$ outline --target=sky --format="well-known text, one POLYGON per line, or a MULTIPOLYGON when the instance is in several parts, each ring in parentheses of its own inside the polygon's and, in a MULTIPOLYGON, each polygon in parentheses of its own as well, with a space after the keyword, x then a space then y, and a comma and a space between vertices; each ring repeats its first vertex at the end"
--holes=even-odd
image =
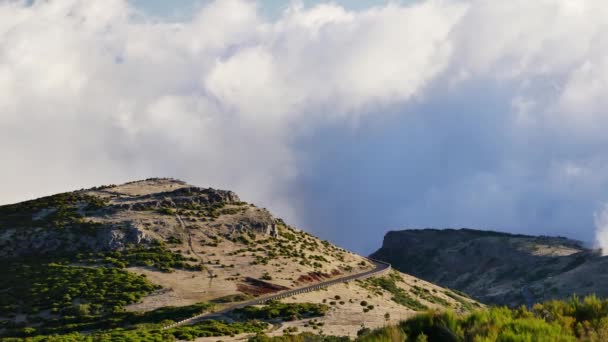
POLYGON ((355 251, 368 254, 379 247, 386 230, 430 227, 465 227, 522 233, 566 236, 590 243, 608 242, 608 133, 608 26, 605 0, 521 0, 503 1, 463 0, 294 2, 233 0, 201 1, 54 0, 50 1, 0 1, 0 203, 6 204, 64 191, 151 177, 175 177, 199 186, 234 190, 242 199, 267 208, 296 226, 355 251))
MULTIPOLYGON (((191 19, 194 13, 200 8, 213 2, 213 0, 174 0, 170 1, 164 0, 130 0, 129 3, 139 10, 144 12, 148 15, 164 20, 184 20, 191 19)), ((262 0, 256 2, 259 15, 264 16, 270 19, 277 19, 281 13, 293 5, 299 5, 306 8, 310 8, 323 3, 331 3, 353 11, 368 9, 372 7, 386 5, 391 0, 335 0, 330 2, 321 0, 303 0, 297 1, 275 0, 262 0)), ((416 0, 393 0, 393 3, 410 3, 416 0)))

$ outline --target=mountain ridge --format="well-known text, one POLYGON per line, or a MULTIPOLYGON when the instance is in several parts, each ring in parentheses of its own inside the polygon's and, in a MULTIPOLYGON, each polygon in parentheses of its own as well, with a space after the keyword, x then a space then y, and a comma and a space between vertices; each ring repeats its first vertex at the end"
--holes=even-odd
POLYGON ((575 293, 582 296, 590 294, 607 295, 604 284, 608 284, 608 277, 603 276, 603 270, 608 270, 608 258, 602 258, 598 251, 587 248, 582 242, 562 237, 538 236, 479 230, 464 228, 466 229, 410 229, 389 232, 385 235, 382 247, 370 255, 375 258, 389 262, 397 269, 429 281, 462 291, 485 303, 515 306, 555 298, 565 298, 575 293), (596 282, 584 280, 583 274, 593 274, 596 282))

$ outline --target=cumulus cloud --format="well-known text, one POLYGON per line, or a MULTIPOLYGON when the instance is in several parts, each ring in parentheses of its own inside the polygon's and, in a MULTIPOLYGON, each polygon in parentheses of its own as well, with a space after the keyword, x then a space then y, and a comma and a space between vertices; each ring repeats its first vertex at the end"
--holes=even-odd
POLYGON ((407 5, 395 3, 354 12, 331 3, 305 8, 294 2, 275 20, 260 15, 257 3, 243 0, 218 0, 202 7, 188 21, 161 22, 142 14, 123 0, 86 1, 0 1, 0 153, 2 157, 0 202, 8 203, 58 191, 153 176, 180 177, 194 184, 233 189, 246 199, 267 206, 306 229, 360 251, 368 251, 378 244, 385 229, 409 226, 469 226, 546 234, 557 233, 591 241, 593 233, 593 208, 606 199, 601 190, 608 184, 605 129, 608 82, 606 7, 601 0, 559 0, 492 2, 477 0, 430 0, 407 5))

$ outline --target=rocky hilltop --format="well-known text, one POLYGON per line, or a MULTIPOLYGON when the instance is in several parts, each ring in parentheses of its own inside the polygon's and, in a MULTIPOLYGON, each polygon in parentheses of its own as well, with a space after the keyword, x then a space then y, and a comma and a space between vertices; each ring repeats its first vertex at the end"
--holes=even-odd
POLYGON ((155 178, 118 185, 110 185, 60 194, 0 207, 0 293, 0 337, 60 334, 121 328, 119 341, 132 331, 142 340, 152 333, 157 340, 187 339, 198 336, 216 336, 267 331, 271 334, 300 331, 353 337, 362 326, 375 327, 410 317, 418 311, 433 309, 465 312, 482 306, 466 296, 396 271, 365 279, 337 284, 323 290, 295 295, 266 307, 255 307, 193 326, 160 331, 161 327, 204 311, 217 311, 240 302, 290 289, 295 289, 372 270, 375 266, 366 259, 293 227, 264 209, 242 201, 234 192, 193 186, 175 179, 155 178), (276 325, 272 330, 265 321, 276 325))
POLYGON ((385 235, 382 247, 371 256, 386 261, 401 271, 440 285, 460 290, 485 303, 503 304, 515 306, 524 304, 528 305, 548 299, 565 298, 575 294, 582 295, 593 294, 608 296, 608 258, 601 257, 598 252, 584 247, 580 242, 561 237, 533 236, 467 229, 411 229, 413 230, 391 231, 385 235))
POLYGON ((180 180, 167 179, 152 179, 144 181, 128 183, 120 186, 106 186, 56 195, 16 204, 0 207, 0 227, 4 227, 0 240, 0 257, 18 257, 49 254, 57 252, 67 253, 83 249, 90 251, 124 250, 128 246, 149 246, 160 241, 181 241, 189 237, 186 221, 190 229, 195 227, 212 229, 226 237, 248 231, 276 235, 279 222, 265 210, 257 209, 251 210, 234 192, 190 186, 180 180), (239 214, 232 220, 215 220, 224 213, 239 214), (181 211, 185 215, 183 219, 177 213, 181 211))

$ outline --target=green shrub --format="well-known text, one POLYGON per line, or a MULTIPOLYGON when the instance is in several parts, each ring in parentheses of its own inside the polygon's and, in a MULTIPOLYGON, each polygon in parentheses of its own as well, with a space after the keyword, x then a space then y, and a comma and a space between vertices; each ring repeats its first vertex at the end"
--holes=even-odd
POLYGON ((317 317, 324 316, 329 308, 327 305, 310 303, 282 303, 274 300, 267 305, 260 307, 254 306, 250 306, 240 309, 234 310, 233 315, 240 318, 253 319, 271 319, 294 320, 311 317, 317 317))
POLYGON ((426 306, 414 298, 407 294, 405 290, 397 286, 395 279, 395 277, 383 277, 379 278, 374 278, 367 280, 373 285, 379 287, 389 292, 393 295, 391 299, 395 302, 401 305, 405 306, 409 308, 417 311, 426 310, 427 308, 426 306))
POLYGON ((156 288, 143 277, 114 268, 100 267, 86 267, 55 264, 45 264, 26 263, 22 264, 0 264, 0 271, 3 275, 0 279, 0 288, 12 288, 11 293, 0 291, 0 315, 12 313, 14 307, 19 307, 23 313, 34 313, 41 310, 54 309, 73 313, 72 300, 77 299, 83 304, 100 305, 107 311, 114 306, 120 307, 135 302, 156 288))
POLYGON ((167 207, 163 207, 159 209, 158 208, 158 213, 165 215, 174 215, 176 213, 175 209, 167 207))

